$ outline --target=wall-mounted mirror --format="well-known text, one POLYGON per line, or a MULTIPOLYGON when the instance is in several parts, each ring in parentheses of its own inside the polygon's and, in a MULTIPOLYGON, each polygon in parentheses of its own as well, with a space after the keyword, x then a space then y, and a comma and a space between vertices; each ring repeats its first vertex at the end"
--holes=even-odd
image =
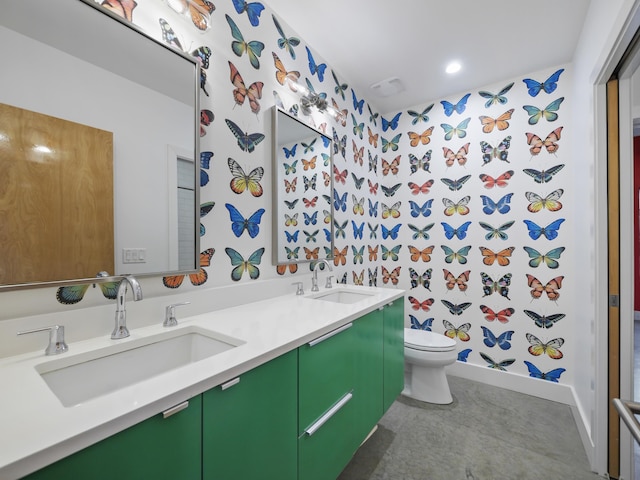
POLYGON ((97 273, 148 275, 193 271, 198 267, 199 237, 197 233, 199 173, 198 143, 199 93, 199 67, 196 60, 147 36, 136 27, 87 0, 24 0, 2 3, 0 10, 0 166, 3 184, 0 188, 0 287, 34 286, 43 282, 56 282, 95 277, 97 273))
POLYGON ((273 108, 273 130, 274 134, 273 149, 274 248, 273 263, 279 265, 293 263, 308 262, 323 258, 331 258, 333 250, 332 171, 332 147, 330 138, 300 121, 277 107, 273 108))

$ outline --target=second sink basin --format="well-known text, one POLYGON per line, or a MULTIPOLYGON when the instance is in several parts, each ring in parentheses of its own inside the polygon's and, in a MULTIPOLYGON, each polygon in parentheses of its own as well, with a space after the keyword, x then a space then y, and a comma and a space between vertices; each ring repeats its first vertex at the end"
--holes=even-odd
POLYGON ((38 365, 36 369, 51 390, 65 407, 71 407, 108 393, 130 386, 155 376, 191 363, 197 362, 241 345, 242 341, 196 327, 187 327, 126 342, 72 357, 58 359, 38 365))
POLYGON ((352 290, 341 289, 331 292, 323 293, 310 298, 338 303, 349 304, 358 302, 367 298, 374 295, 368 292, 359 292, 352 290))

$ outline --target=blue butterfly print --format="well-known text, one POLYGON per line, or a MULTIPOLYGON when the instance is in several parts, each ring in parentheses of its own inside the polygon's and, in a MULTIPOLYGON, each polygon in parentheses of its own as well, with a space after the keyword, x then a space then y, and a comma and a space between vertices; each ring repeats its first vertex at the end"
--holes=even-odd
POLYGON ((231 272, 231 277, 233 281, 239 281, 242 277, 245 271, 249 273, 249 277, 254 280, 258 278, 260 274, 260 269, 256 266, 261 263, 261 259, 265 249, 264 247, 258 249, 251 254, 247 260, 244 259, 242 255, 231 247, 227 247, 225 250, 226 254, 229 256, 231 263, 234 267, 231 272))
POLYGON ((498 238, 502 240, 508 240, 508 235, 505 231, 513 225, 516 221, 509 221, 502 225, 497 228, 495 228, 488 224, 483 222, 479 222, 481 227, 489 232, 485 235, 485 239, 488 240, 495 238, 498 238))
POLYGON ((207 70, 209 66, 209 60, 212 53, 211 49, 205 46, 202 46, 191 52, 192 56, 197 59, 201 66, 200 73, 200 87, 205 94, 209 97, 209 94, 206 89, 207 74, 207 70))
POLYGON ((472 349, 467 348, 459 352, 457 360, 461 362, 467 362, 468 357, 472 349))
POLYGON ((371 223, 367 223, 370 232, 369 235, 370 239, 375 239, 377 238, 377 234, 378 224, 372 225, 371 223))
POLYGON ((317 211, 310 215, 308 214, 303 212, 304 220, 305 225, 316 225, 317 223, 318 212, 317 211))
MULTIPOLYGON (((200 218, 206 217, 205 216, 209 213, 210 213, 215 205, 215 202, 211 201, 212 202, 206 202, 200 205, 200 218)), ((204 236, 206 232, 205 226, 201 223, 200 224, 200 236, 204 236)))
POLYGON ((541 263, 545 263, 549 268, 554 269, 558 268, 559 264, 558 260, 565 249, 565 247, 558 247, 553 249, 549 251, 544 255, 542 254, 532 247, 524 246, 524 249, 530 257, 529 264, 532 268, 537 268, 541 263))
POLYGON ((305 241, 306 243, 313 242, 313 243, 317 242, 317 241, 316 237, 319 232, 319 230, 315 230, 314 232, 310 233, 305 230, 303 230, 303 234, 306 236, 305 241))
POLYGON ((287 242, 289 243, 293 242, 294 243, 298 241, 299 230, 297 230, 292 234, 287 231, 285 231, 286 237, 287 242))
POLYGON ((527 113, 530 117, 527 122, 531 125, 537 124, 540 119, 544 117, 547 121, 552 122, 557 120, 558 116, 557 112, 560 106, 564 99, 564 97, 560 97, 552 102, 543 109, 541 110, 537 107, 529 105, 524 105, 523 108, 527 113))
POLYGON ((398 224, 393 227, 389 229, 383 225, 381 226, 382 230, 382 235, 383 239, 390 238, 395 240, 398 236, 399 231, 402 225, 403 224, 398 224))
POLYGON ((341 96, 342 99, 345 100, 345 91, 348 87, 349 86, 345 83, 341 83, 338 79, 334 71, 332 70, 331 72, 335 83, 336 85, 334 88, 335 93, 341 96))
POLYGON ((257 41, 245 41, 243 36, 235 22, 229 16, 225 14, 225 17, 230 27, 232 36, 235 39, 232 42, 232 50, 239 58, 246 52, 249 58, 251 65, 256 69, 260 68, 259 58, 265 46, 263 42, 257 41))
MULTIPOLYGON (((283 150, 285 154, 285 158, 294 157, 295 157, 296 153, 296 149, 298 145, 296 142, 291 149, 287 149, 286 147, 283 147, 283 150)), ((292 172, 295 173, 295 170, 292 172)))
POLYGON ((462 187, 471 177, 471 175, 466 175, 458 179, 453 180, 446 178, 439 179, 452 191, 459 191, 462 187))
POLYGON ((213 158, 214 153, 209 151, 204 151, 200 153, 200 164, 201 168, 200 173, 200 186, 202 187, 208 184, 209 180, 209 176, 205 169, 208 170, 210 167, 210 163, 212 156, 213 158))
POLYGON ((356 222, 352 220, 353 234, 355 239, 362 239, 363 237, 364 222, 361 223, 359 227, 357 226, 356 222))
POLYGON ((297 248, 292 249, 286 246, 284 246, 288 261, 289 260, 294 259, 298 259, 299 251, 300 247, 295 247, 297 248))
POLYGON ((265 211, 265 209, 261 208, 245 219, 236 207, 226 202, 225 206, 229 212, 231 223, 232 221, 231 228, 236 237, 240 237, 244 231, 246 229, 250 237, 254 238, 258 235, 261 218, 265 211))
POLYGON ((479 91, 478 93, 481 97, 489 99, 485 103, 485 108, 490 108, 492 105, 499 104, 503 105, 507 103, 508 99, 504 95, 510 91, 514 84, 514 82, 507 85, 496 94, 495 95, 487 91, 479 91))
MULTIPOLYGON (((375 126, 377 126, 377 118, 379 115, 379 113, 373 113, 369 104, 366 104, 370 114, 369 119, 369 121, 375 126)), ((344 96, 343 99, 344 101, 344 96)))
POLYGON ((382 143, 382 152, 385 153, 390 149, 390 150, 395 151, 399 149, 398 143, 403 133, 399 133, 394 137, 390 140, 388 140, 383 137, 381 137, 382 143))
POLYGON ((351 246, 354 258, 353 259, 353 263, 356 264, 360 263, 361 264, 363 263, 364 247, 365 249, 364 244, 358 251, 355 246, 351 246))
POLYGON ((347 192, 345 192, 341 197, 335 188, 333 193, 334 199, 334 207, 336 211, 341 211, 345 212, 347 207, 347 192))
POLYGON ((335 236, 337 238, 346 238, 345 229, 348 223, 348 220, 345 220, 342 224, 342 225, 338 224, 336 220, 334 220, 335 236))
POLYGON ((555 239, 558 235, 558 231, 561 225, 565 220, 564 218, 559 218, 561 219, 556 220, 545 227, 541 227, 533 222, 529 220, 523 220, 527 226, 529 235, 533 240, 538 240, 541 236, 545 236, 549 240, 555 239))
POLYGON ((353 122, 353 134, 357 136, 361 139, 363 139, 364 122, 361 122, 359 125, 353 113, 351 113, 351 117, 353 122))
POLYGON ((244 0, 232 0, 236 11, 239 15, 246 11, 250 22, 253 27, 258 26, 260 14, 261 14, 265 7, 261 3, 257 2, 251 2, 249 3, 244 0))
POLYGON ((286 49, 294 60, 296 59, 296 54, 293 48, 300 44, 300 39, 296 37, 287 37, 284 32, 281 26, 274 15, 272 13, 272 18, 276 28, 280 36, 277 42, 280 49, 286 49))
POLYGON ((451 226, 445 222, 440 222, 443 227, 445 236, 448 239, 452 239, 454 236, 461 240, 466 237, 468 228, 471 224, 471 222, 467 221, 457 228, 451 226))
POLYGON ((563 368, 554 369, 548 372, 544 373, 541 370, 531 363, 527 361, 523 361, 528 368, 530 377, 537 378, 553 382, 558 383, 559 380, 562 373, 563 373, 567 370, 563 368))
POLYGON ((468 302, 463 303, 459 304, 454 304, 446 300, 441 300, 441 301, 449 311, 452 315, 456 315, 457 316, 461 315, 464 311, 472 305, 472 303, 468 302))
POLYGON ((492 214, 496 211, 501 214, 505 214, 510 211, 510 201, 514 193, 509 193, 504 196, 497 202, 495 202, 490 198, 484 195, 481 195, 483 206, 483 212, 488 215, 492 214))
POLYGON ((313 152, 315 147, 314 148, 315 143, 317 140, 317 138, 313 139, 310 143, 301 142, 304 149, 304 152, 302 153, 306 154, 310 152, 310 151, 313 152))
POLYGON ((284 202, 288 209, 293 210, 296 206, 296 205, 299 201, 299 199, 296 199, 291 201, 285 200, 284 201, 284 202))
POLYGON ((305 78, 305 81, 310 92, 317 95, 321 99, 325 100, 327 97, 326 93, 324 92, 317 93, 311 82, 308 78, 305 78))
POLYGON ((423 330, 428 331, 432 331, 431 329, 434 318, 428 318, 421 322, 414 316, 410 314, 409 317, 410 317, 411 329, 423 330))
POLYGON ((398 261, 399 257, 399 255, 402 245, 395 245, 397 246, 390 248, 392 249, 387 248, 385 245, 381 245, 382 255, 382 260, 386 260, 390 259, 393 261, 398 261))
POLYGON ((560 164, 549 168, 545 170, 540 171, 533 169, 523 169, 523 172, 533 178, 535 182, 541 184, 550 182, 555 174, 556 174, 566 165, 560 164))
POLYGON ((259 132, 250 134, 242 131, 239 126, 229 119, 225 119, 225 122, 237 140, 237 143, 241 150, 246 151, 250 153, 254 151, 257 145, 265 139, 265 135, 259 132))
MULTIPOLYGON (((330 145, 331 141, 331 139, 330 138, 323 135, 320 136, 320 137, 323 143, 324 148, 326 148, 330 145)), ((325 166, 328 166, 328 161, 330 157, 325 153, 320 154, 323 156, 325 166)))
POLYGON ((481 357, 488 363, 487 367, 503 371, 507 371, 506 367, 511 365, 515 363, 515 359, 511 358, 512 359, 507 359, 497 362, 488 355, 482 352, 479 352, 481 357))
POLYGON ((325 235, 326 239, 327 242, 331 242, 331 231, 329 229, 325 228, 323 228, 323 231, 325 235))
POLYGON ((466 257, 471 249, 471 245, 463 247, 457 251, 452 250, 449 246, 441 245, 445 255, 445 263, 451 263, 457 259, 460 264, 466 264, 468 260, 466 257))
POLYGON ((369 216, 374 217, 378 216, 378 206, 379 202, 377 200, 374 204, 369 198, 368 200, 368 207, 369 216))
POLYGON ((431 110, 434 105, 433 103, 428 106, 421 112, 417 112, 413 110, 408 110, 407 113, 414 118, 410 124, 415 125, 420 122, 428 122, 429 120, 428 114, 431 110))
POLYGON ((388 120, 383 117, 381 117, 382 127, 385 133, 388 129, 395 130, 398 126, 399 119, 402 113, 403 112, 399 112, 390 120, 388 120))
POLYGON ((507 350, 511 348, 511 337, 515 331, 510 330, 503 333, 496 337, 494 333, 485 326, 481 326, 483 331, 484 339, 484 344, 488 347, 492 348, 497 344, 501 350, 507 350))
POLYGON ((416 217, 422 216, 426 217, 430 216, 431 212, 431 206, 433 202, 433 198, 425 202, 422 206, 419 205, 415 202, 410 200, 409 202, 411 210, 411 216, 416 217))
POLYGON ((447 101, 440 101, 443 106, 445 115, 450 116, 455 112, 459 114, 463 113, 466 108, 466 103, 471 94, 468 93, 461 98, 456 104, 452 104, 447 101))
POLYGON ((356 96, 355 92, 352 88, 351 90, 354 109, 360 114, 362 114, 364 105, 364 99, 358 100, 356 96))
POLYGON ((414 232, 412 236, 413 239, 415 240, 419 238, 424 238, 422 239, 428 240, 430 237, 428 233, 428 231, 434 226, 434 222, 421 229, 415 225, 409 224, 408 223, 408 227, 414 232))
POLYGON ((537 81, 527 78, 523 79, 523 81, 527 87, 529 95, 533 97, 537 96, 543 90, 545 93, 550 94, 556 90, 560 75, 563 73, 564 69, 559 69, 551 75, 548 79, 541 83, 537 81))
POLYGON ((327 66, 325 63, 317 64, 314 59, 312 54, 309 48, 305 47, 307 52, 308 58, 309 67, 311 75, 317 74, 319 81, 323 83, 324 77, 324 73, 327 66))
POLYGON ((459 138, 465 138, 467 134, 466 129, 471 119, 471 117, 466 118, 466 119, 459 123, 457 127, 454 127, 448 124, 443 123, 439 125, 443 128, 445 133, 444 137, 447 141, 452 139, 455 135, 459 138))

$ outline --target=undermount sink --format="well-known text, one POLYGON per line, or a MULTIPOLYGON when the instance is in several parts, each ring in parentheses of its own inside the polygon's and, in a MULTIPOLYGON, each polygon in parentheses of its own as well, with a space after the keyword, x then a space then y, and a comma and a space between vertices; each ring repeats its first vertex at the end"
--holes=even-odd
POLYGON ((309 298, 345 304, 350 304, 358 302, 364 300, 374 294, 367 292, 359 292, 352 290, 341 289, 331 292, 326 292, 309 298))
POLYGON ((200 361, 238 346, 245 342, 218 333, 196 327, 187 327, 106 347, 72 357, 62 358, 38 365, 36 369, 51 390, 65 407, 72 407, 98 397, 135 384, 183 366, 200 361))

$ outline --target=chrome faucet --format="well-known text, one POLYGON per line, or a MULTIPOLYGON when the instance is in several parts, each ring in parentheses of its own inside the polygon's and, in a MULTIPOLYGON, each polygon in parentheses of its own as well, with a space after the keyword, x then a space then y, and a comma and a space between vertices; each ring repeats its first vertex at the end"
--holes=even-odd
POLYGON ((330 264, 327 259, 320 259, 320 260, 313 262, 313 268, 312 285, 311 292, 315 292, 319 291, 317 275, 318 268, 318 265, 324 263, 328 267, 329 271, 332 271, 332 268, 330 264))
POLYGON ((137 280, 130 275, 123 276, 118 288, 116 299, 115 327, 111 335, 111 339, 121 339, 129 336, 129 331, 126 325, 126 314, 125 303, 127 288, 127 284, 131 286, 132 293, 134 301, 138 301, 143 298, 141 286, 137 280))

